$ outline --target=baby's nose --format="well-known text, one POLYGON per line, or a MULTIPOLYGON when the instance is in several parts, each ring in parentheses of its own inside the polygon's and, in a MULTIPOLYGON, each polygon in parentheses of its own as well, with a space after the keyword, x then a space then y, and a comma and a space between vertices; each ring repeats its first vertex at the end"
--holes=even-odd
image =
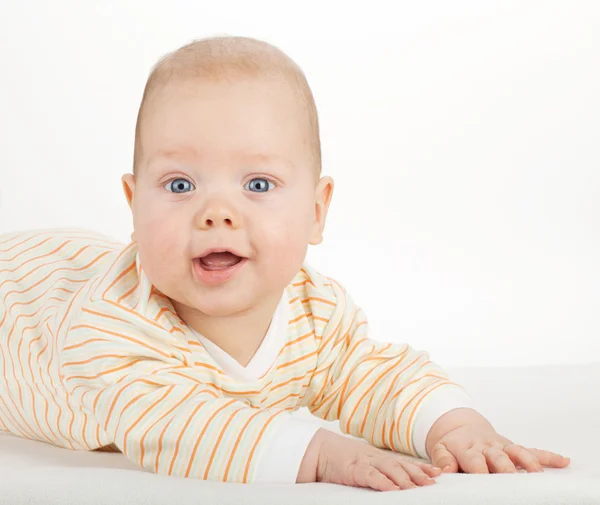
POLYGON ((199 227, 202 229, 209 229, 221 226, 234 229, 239 227, 241 219, 236 211, 229 205, 216 202, 206 206, 204 210, 200 213, 199 220, 199 227))

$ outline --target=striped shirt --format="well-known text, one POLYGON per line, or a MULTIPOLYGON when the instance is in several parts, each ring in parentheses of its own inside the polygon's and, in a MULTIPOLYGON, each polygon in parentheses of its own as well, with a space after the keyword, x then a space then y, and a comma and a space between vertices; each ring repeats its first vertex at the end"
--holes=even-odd
POLYGON ((380 342, 369 338, 366 317, 340 283, 319 273, 306 263, 286 288, 264 340, 246 368, 180 320, 169 299, 151 284, 142 267, 135 243, 123 244, 86 229, 50 229, 8 233, 0 237, 0 428, 19 436, 75 450, 94 450, 112 445, 144 469, 161 474, 227 482, 295 482, 305 450, 320 424, 293 417, 291 413, 303 407, 326 421, 339 420, 341 432, 365 439, 375 446, 426 458, 425 441, 430 427, 443 414, 455 408, 472 406, 470 396, 423 352, 417 352, 408 345, 380 342))

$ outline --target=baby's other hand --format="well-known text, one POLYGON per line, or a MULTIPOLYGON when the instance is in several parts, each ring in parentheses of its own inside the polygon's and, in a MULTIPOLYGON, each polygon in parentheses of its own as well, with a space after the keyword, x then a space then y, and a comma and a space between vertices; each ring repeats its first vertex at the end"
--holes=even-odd
POLYGON ((435 468, 430 464, 390 451, 386 451, 378 448, 365 441, 348 438, 330 431, 320 447, 317 471, 317 481, 332 483, 356 487, 367 487, 375 490, 386 491, 405 489, 434 484, 436 482, 430 477, 438 477, 441 473, 440 468, 435 468))
POLYGON ((535 449, 527 449, 498 434, 492 427, 484 424, 469 424, 453 429, 440 438, 438 442, 434 445, 430 453, 433 464, 443 469, 445 473, 456 472, 460 470, 466 473, 514 473, 523 468, 528 472, 543 472, 543 467, 563 468, 569 465, 570 459, 548 451, 535 449))

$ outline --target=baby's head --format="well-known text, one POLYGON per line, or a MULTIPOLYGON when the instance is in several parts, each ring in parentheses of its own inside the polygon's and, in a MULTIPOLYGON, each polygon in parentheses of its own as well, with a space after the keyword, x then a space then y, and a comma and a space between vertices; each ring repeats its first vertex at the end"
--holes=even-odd
POLYGON ((137 120, 133 173, 122 176, 123 187, 133 215, 134 236, 144 271, 156 288, 169 297, 182 317, 194 310, 207 315, 221 316, 248 311, 260 304, 277 299, 301 267, 309 244, 320 243, 334 183, 329 177, 320 177, 321 161, 318 119, 313 97, 303 73, 293 61, 278 49, 261 41, 239 37, 220 37, 195 41, 164 57, 154 68, 147 82, 137 120), (206 255, 213 249, 226 252, 206 255))

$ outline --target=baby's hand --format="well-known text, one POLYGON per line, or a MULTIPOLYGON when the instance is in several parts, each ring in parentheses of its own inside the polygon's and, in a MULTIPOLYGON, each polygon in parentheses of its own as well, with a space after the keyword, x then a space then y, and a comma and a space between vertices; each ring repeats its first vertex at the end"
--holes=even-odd
POLYGON ((375 490, 386 491, 414 488, 418 486, 430 485, 436 482, 430 477, 438 477, 441 473, 440 468, 435 468, 431 465, 397 453, 380 449, 365 441, 347 438, 329 430, 320 447, 317 468, 317 481, 332 483, 356 487, 367 487, 375 490))
POLYGON ((514 473, 523 468, 528 472, 543 472, 543 466, 558 468, 563 468, 569 465, 570 459, 548 451, 535 449, 527 449, 498 434, 491 426, 484 423, 462 425, 443 435, 430 451, 431 459, 434 464, 443 469, 445 473, 456 472, 460 470, 466 473, 514 473))

